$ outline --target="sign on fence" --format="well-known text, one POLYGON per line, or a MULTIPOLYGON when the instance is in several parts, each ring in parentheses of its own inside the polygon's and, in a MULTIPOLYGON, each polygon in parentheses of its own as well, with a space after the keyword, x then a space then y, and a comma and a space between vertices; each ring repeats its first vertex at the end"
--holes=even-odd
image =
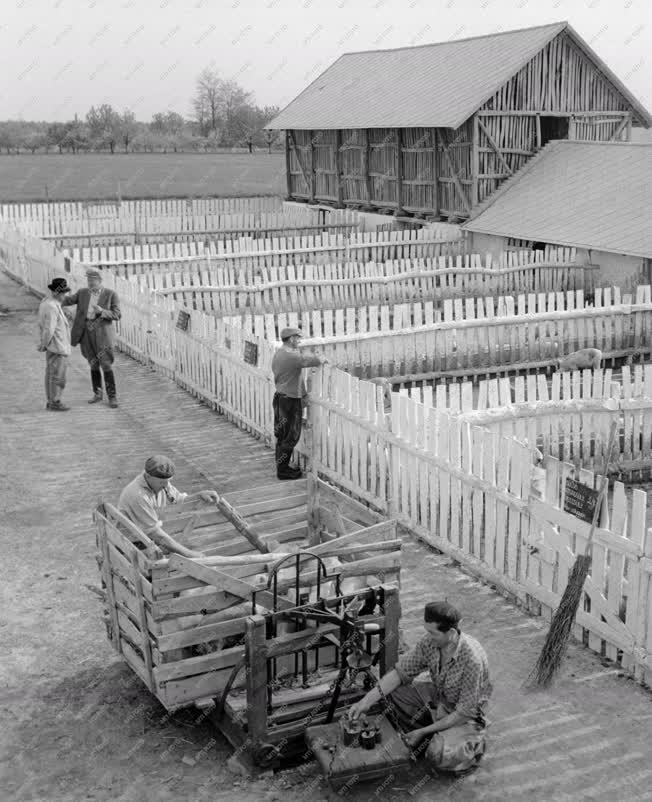
POLYGON ((592 523, 597 501, 599 495, 598 491, 593 489, 586 485, 569 478, 566 478, 563 510, 588 523, 592 523))
POLYGON ((190 325, 190 313, 183 310, 179 310, 176 324, 176 328, 186 332, 189 331, 190 325))
POLYGON ((257 366, 258 362, 258 345, 254 343, 249 341, 245 341, 244 356, 244 362, 253 366, 257 366))

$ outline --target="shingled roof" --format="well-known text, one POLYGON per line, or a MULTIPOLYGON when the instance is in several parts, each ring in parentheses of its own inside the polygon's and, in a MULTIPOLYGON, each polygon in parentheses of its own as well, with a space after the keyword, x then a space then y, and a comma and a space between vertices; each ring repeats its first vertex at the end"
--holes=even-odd
POLYGON ((473 219, 464 224, 463 228, 473 232, 597 250, 652 259, 652 229, 649 224, 652 214, 652 144, 563 141, 552 141, 483 203, 473 219))
POLYGON ((305 89, 266 127, 274 129, 318 130, 355 128, 412 127, 434 127, 457 128, 466 120, 558 34, 564 30, 631 105, 644 125, 652 124, 649 113, 566 21, 552 24, 470 38, 405 48, 356 52, 343 55, 305 89))

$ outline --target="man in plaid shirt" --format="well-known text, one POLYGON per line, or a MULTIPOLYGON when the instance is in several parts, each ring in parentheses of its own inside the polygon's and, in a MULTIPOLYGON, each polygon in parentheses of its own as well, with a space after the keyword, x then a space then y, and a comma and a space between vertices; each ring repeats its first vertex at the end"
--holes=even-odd
MULTIPOLYGON (((437 770, 459 774, 477 766, 485 750, 487 722, 485 712, 492 689, 486 653, 477 640, 459 630, 460 613, 448 602, 433 602, 426 605, 424 611, 424 626, 426 633, 409 652, 402 655, 394 668, 380 680, 379 685, 384 695, 389 697, 403 729, 407 732, 406 741, 413 749, 421 744, 419 752, 425 751, 426 760, 437 770), (415 678, 428 669, 430 682, 413 682, 415 678)), ((356 718, 382 699, 377 686, 349 710, 349 717, 356 718)))

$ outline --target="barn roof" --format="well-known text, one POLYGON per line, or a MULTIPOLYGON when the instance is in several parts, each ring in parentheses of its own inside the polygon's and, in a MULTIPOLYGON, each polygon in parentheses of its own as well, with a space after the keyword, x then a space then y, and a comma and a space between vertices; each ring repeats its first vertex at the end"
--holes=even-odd
POLYGON ((652 259, 652 228, 648 225, 652 215, 652 144, 595 142, 558 140, 550 143, 510 178, 488 199, 482 204, 463 228, 473 232, 604 251, 652 259))
POLYGON ((466 120, 558 34, 564 30, 624 97, 647 127, 652 121, 647 111, 566 21, 546 25, 470 38, 396 49, 365 51, 344 54, 306 88, 266 127, 274 129, 300 129, 311 130, 398 127, 436 127, 457 128, 466 120))

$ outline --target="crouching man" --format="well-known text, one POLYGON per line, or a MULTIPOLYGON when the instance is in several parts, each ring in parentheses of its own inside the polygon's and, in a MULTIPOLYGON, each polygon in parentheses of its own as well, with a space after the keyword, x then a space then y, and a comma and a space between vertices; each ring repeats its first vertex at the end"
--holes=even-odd
MULTIPOLYGON (((465 773, 477 765, 485 751, 487 721, 484 714, 492 689, 487 658, 484 650, 476 640, 459 629, 460 613, 448 602, 433 602, 426 605, 424 611, 424 626, 426 633, 411 650, 400 657, 395 667, 379 680, 382 691, 389 699, 406 736, 406 742, 436 770, 457 774, 465 773), (426 670, 430 672, 430 682, 413 682, 414 678, 426 670)), ((376 687, 349 709, 349 717, 356 718, 381 700, 380 690, 376 687)))
POLYGON ((175 472, 174 463, 165 456, 159 455, 148 458, 143 471, 124 488, 119 498, 118 509, 134 523, 161 548, 164 553, 175 553, 188 557, 202 557, 202 553, 185 547, 164 531, 162 522, 159 518, 159 511, 169 504, 176 504, 198 498, 208 503, 215 502, 220 498, 217 492, 210 490, 201 491, 191 496, 180 491, 169 482, 175 472))

